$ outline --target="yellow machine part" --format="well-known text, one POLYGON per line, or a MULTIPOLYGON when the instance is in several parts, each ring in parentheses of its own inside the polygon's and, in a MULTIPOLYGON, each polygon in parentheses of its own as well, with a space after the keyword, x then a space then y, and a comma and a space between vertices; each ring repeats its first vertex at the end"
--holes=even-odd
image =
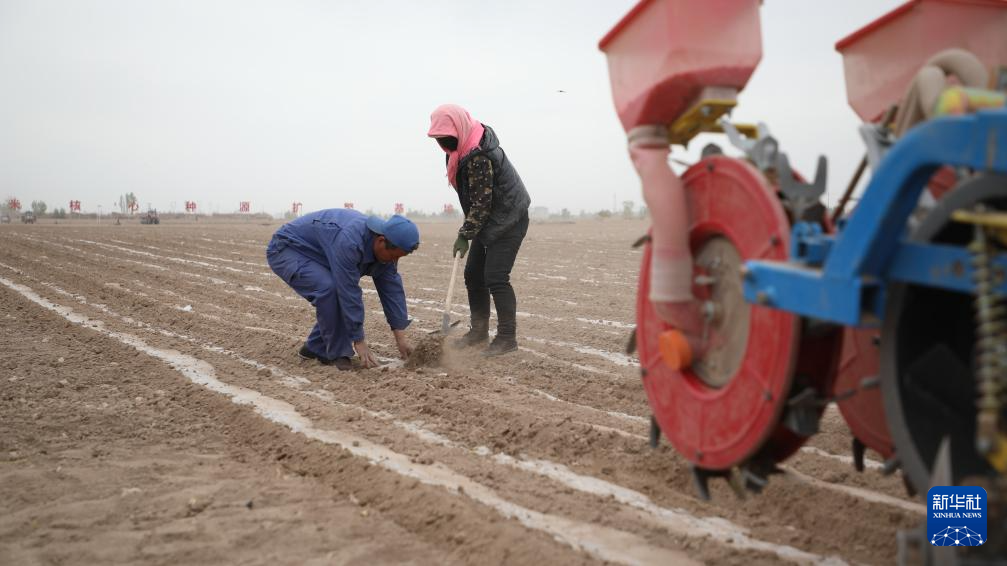
POLYGON ((997 212, 976 212, 964 210, 958 210, 952 213, 952 219, 959 222, 982 226, 990 234, 996 237, 1002 244, 1007 245, 1007 213, 997 212))
POLYGON ((1007 435, 1000 434, 996 441, 996 445, 991 452, 986 455, 987 459, 994 468, 1002 474, 1007 474, 1007 435))
POLYGON ((959 86, 955 86, 945 90, 938 99, 932 112, 933 116, 961 115, 977 111, 986 108, 998 108, 1007 105, 1007 93, 984 89, 970 88, 959 86))
MULTIPOLYGON (((700 133, 723 133, 723 129, 719 123, 721 117, 732 110, 737 104, 736 100, 724 99, 703 99, 694 105, 674 122, 669 126, 669 140, 671 144, 687 145, 690 140, 700 133)), ((751 124, 734 124, 738 131, 749 138, 757 138, 757 127, 751 124)))

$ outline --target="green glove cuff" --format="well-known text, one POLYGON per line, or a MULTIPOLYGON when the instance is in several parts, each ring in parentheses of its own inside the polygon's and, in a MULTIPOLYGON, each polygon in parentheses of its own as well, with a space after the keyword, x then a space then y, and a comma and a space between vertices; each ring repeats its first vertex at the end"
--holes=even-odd
POLYGON ((469 248, 469 241, 462 236, 460 234, 453 245, 453 256, 456 255, 460 257, 464 257, 467 252, 469 248))

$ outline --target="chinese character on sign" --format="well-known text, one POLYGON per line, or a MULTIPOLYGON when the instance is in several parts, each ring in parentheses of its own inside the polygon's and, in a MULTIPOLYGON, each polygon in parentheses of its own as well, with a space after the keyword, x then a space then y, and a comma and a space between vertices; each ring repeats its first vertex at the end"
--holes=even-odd
POLYGON ((448 203, 443 205, 443 213, 446 215, 450 215, 454 214, 454 207, 452 204, 448 203))
POLYGON ((395 203, 394 209, 394 213, 399 215, 404 214, 405 210, 404 205, 403 203, 395 203))
POLYGON ((977 510, 977 511, 981 509, 981 495, 971 495, 967 495, 966 506, 966 510, 977 510))
POLYGON ((12 197, 8 199, 7 203, 7 207, 14 211, 21 211, 21 204, 18 198, 12 197))
POLYGON ((353 209, 354 207, 354 203, 352 202, 344 202, 344 203, 343 207, 347 209, 353 209))
POLYGON ((302 207, 302 203, 300 202, 293 202, 292 205, 292 212, 295 216, 299 215, 300 211, 302 207))
POLYGON ((239 206, 239 212, 242 213, 246 213, 250 212, 250 201, 240 201, 239 206))
POLYGON ((964 508, 966 499, 964 494, 955 494, 953 503, 949 504, 948 507, 958 510, 964 508))
POLYGON ((78 200, 71 200, 69 203, 70 212, 74 213, 72 212, 80 213, 81 209, 80 201, 78 200))
POLYGON ((187 213, 195 213, 197 209, 197 206, 195 201, 185 201, 185 209, 187 213))

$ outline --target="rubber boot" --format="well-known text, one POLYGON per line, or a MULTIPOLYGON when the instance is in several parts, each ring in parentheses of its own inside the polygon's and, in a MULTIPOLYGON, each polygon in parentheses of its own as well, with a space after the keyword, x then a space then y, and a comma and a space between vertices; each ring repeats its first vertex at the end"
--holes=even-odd
POLYGON ((516 338, 516 296, 511 286, 507 284, 494 289, 493 298, 498 318, 497 335, 489 346, 482 352, 483 356, 490 357, 501 355, 518 350, 516 338))
POLYGON ((468 292, 471 316, 471 325, 470 329, 467 333, 456 339, 451 343, 454 347, 459 349, 482 345, 488 342, 489 312, 490 308, 489 301, 489 295, 484 288, 481 292, 470 290, 468 292))

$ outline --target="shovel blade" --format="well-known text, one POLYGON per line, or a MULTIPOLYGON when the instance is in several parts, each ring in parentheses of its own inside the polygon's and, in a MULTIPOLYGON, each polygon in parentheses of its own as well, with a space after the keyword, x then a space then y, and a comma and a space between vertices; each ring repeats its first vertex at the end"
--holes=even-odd
POLYGON ((450 331, 450 329, 460 324, 463 321, 460 319, 448 323, 446 328, 442 325, 442 329, 436 329, 428 331, 427 332, 428 335, 447 335, 450 331))

